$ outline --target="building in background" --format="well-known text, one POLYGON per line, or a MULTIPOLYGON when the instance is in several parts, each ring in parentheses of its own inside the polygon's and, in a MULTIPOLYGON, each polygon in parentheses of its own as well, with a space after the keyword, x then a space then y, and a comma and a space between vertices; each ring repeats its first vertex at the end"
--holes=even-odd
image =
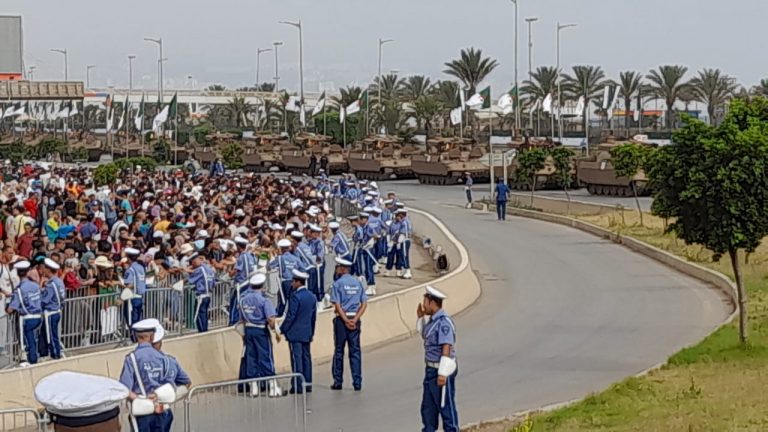
POLYGON ((19 80, 23 79, 23 47, 22 16, 0 15, 0 81, 19 80))

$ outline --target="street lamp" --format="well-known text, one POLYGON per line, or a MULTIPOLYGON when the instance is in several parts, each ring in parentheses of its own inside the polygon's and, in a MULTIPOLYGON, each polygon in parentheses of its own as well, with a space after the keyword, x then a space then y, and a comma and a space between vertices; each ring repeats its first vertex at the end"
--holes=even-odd
POLYGON ((562 97, 561 93, 560 72, 560 35, 561 31, 567 28, 576 27, 578 24, 561 24, 558 21, 557 26, 557 64, 556 68, 557 72, 557 80, 558 102, 558 125, 560 142, 562 143, 563 139, 562 122, 562 97))
POLYGON ((90 71, 96 67, 95 65, 87 65, 86 68, 86 88, 90 88, 90 71))
POLYGON ((303 42, 302 23, 300 19, 298 22, 279 21, 279 23, 288 25, 297 28, 299 32, 299 59, 300 89, 300 99, 303 110, 304 98, 303 68, 303 42))
POLYGON ((34 79, 34 71, 35 71, 37 67, 35 66, 30 66, 28 72, 28 77, 29 81, 33 81, 34 79))
POLYGON ((278 69, 279 63, 278 52, 279 46, 283 45, 283 41, 277 41, 273 43, 273 50, 275 54, 275 74, 274 79, 275 83, 274 92, 277 93, 279 88, 279 67, 278 69))
POLYGON ((52 49, 49 51, 53 52, 63 54, 64 58, 64 81, 68 81, 68 53, 67 49, 52 49))
MULTIPOLYGON (((533 37, 532 26, 534 22, 538 21, 538 17, 530 17, 525 19, 528 26, 528 78, 532 83, 532 74, 533 52, 533 37)), ((533 129, 533 115, 529 115, 529 129, 533 129)))
POLYGON ((136 58, 136 56, 134 55, 130 55, 128 56, 129 68, 129 96, 132 92, 132 87, 133 79, 132 66, 133 62, 136 58))
POLYGON ((256 73, 256 84, 257 90, 258 90, 260 83, 260 55, 263 53, 272 51, 272 49, 270 48, 257 48, 257 52, 256 73))
POLYGON ((156 43, 159 47, 158 68, 158 93, 159 102, 162 106, 163 100, 163 65, 164 61, 163 56, 163 43, 162 38, 144 38, 145 41, 156 43))
MULTIPOLYGON (((378 66, 377 73, 378 77, 377 94, 377 100, 380 108, 383 112, 384 106, 382 103, 381 96, 382 79, 381 75, 382 61, 382 46, 388 43, 394 42, 394 39, 384 39, 378 38, 378 66)), ((385 124, 385 135, 387 132, 385 124)))
POLYGON ((516 136, 521 127, 520 116, 519 90, 518 73, 518 30, 519 26, 518 13, 518 0, 511 0, 514 5, 514 21, 515 25, 514 27, 515 31, 514 38, 514 78, 516 95, 515 96, 515 125, 516 129, 515 134, 516 136))

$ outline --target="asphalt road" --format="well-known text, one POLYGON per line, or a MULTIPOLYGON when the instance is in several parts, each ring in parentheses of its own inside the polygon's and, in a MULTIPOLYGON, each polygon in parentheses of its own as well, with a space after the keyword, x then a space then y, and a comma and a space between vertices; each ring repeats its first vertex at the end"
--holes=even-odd
MULTIPOLYGON (((483 294, 473 307, 456 317, 459 372, 457 383, 457 400, 461 424, 496 418, 522 410, 579 398, 665 360, 673 352, 704 337, 730 313, 719 292, 622 247, 567 227, 513 217, 498 223, 493 215, 464 209, 461 189, 419 185, 414 182, 400 182, 383 187, 397 191, 408 205, 436 214, 467 247, 473 266, 482 282, 483 294)), ((347 375, 344 392, 331 392, 330 364, 315 366, 315 391, 309 397, 311 431, 418 431, 423 363, 421 340, 413 337, 364 353, 364 391, 353 392, 347 375)))

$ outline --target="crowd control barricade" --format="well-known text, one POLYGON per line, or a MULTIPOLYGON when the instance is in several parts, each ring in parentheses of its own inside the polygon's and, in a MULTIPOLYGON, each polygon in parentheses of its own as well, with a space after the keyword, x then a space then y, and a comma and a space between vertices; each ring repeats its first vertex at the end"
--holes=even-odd
POLYGON ((127 330, 124 326, 124 320, 117 290, 101 294, 64 299, 61 309, 60 332, 60 340, 65 351, 76 351, 80 349, 106 345, 117 345, 127 337, 127 330))
POLYGON ((45 429, 45 422, 38 411, 32 408, 16 408, 12 409, 6 409, 0 410, 0 431, 29 432, 43 432, 45 429))
MULTIPOLYGON (((269 377, 225 382, 193 387, 183 401, 184 411, 183 417, 177 415, 173 428, 173 432, 203 432, 225 430, 258 430, 287 432, 292 431, 308 431, 307 412, 307 402, 303 377, 299 374, 286 374, 269 377), (281 390, 280 396, 270 395, 269 390, 276 391, 275 385, 281 390), (252 389, 259 389, 258 395, 253 394, 252 389), (292 386, 300 391, 290 392, 292 386)), ((178 411, 179 404, 175 406, 178 411)))

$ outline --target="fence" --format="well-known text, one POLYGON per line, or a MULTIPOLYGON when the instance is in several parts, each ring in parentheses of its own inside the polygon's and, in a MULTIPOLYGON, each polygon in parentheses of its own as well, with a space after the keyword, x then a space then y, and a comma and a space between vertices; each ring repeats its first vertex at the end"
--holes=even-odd
POLYGON ((307 431, 307 403, 303 377, 299 374, 285 374, 271 377, 232 381, 193 387, 184 401, 184 418, 176 417, 173 432, 198 432, 220 430, 260 430, 283 431, 307 431), (290 389, 299 389, 303 391, 289 392, 290 389), (253 394, 252 390, 258 390, 258 395, 253 394))
POLYGON ((8 409, 0 410, 0 431, 39 432, 44 432, 46 420, 42 418, 39 412, 32 408, 17 408, 15 409, 8 409))
MULTIPOLYGON (((127 345, 131 343, 127 315, 127 304, 121 301, 118 289, 112 289, 93 295, 82 295, 65 299, 61 309, 60 338, 64 352, 68 355, 127 345)), ((191 286, 187 286, 181 291, 174 290, 172 286, 182 278, 170 277, 156 283, 156 287, 148 289, 143 298, 143 318, 156 318, 164 325, 167 335, 176 336, 197 332, 195 321, 197 301, 191 286)), ((0 368, 12 367, 25 360, 26 353, 21 350, 18 316, 0 316, 0 368)), ((229 301, 235 287, 234 281, 224 280, 216 283, 210 293, 211 301, 209 308, 209 330, 226 327, 229 320, 229 301)), ((276 304, 277 300, 270 292, 277 292, 268 285, 273 278, 268 278, 265 295, 276 304)), ((42 330, 39 336, 40 341, 46 340, 42 330)))

